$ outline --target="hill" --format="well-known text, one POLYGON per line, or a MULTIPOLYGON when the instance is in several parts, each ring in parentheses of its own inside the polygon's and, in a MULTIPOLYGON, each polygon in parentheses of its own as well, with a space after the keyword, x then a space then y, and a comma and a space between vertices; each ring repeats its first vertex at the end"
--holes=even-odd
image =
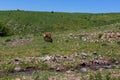
POLYGON ((55 12, 35 12, 29 11, 16 10, 12 11, 0 11, 0 22, 4 23, 6 25, 12 29, 13 29, 15 34, 32 34, 40 34, 47 31, 54 32, 61 32, 70 30, 74 31, 81 30, 89 30, 93 29, 98 30, 102 29, 102 30, 106 29, 109 30, 113 29, 114 30, 120 30, 120 13, 109 13, 99 14, 81 13, 73 13, 55 12))

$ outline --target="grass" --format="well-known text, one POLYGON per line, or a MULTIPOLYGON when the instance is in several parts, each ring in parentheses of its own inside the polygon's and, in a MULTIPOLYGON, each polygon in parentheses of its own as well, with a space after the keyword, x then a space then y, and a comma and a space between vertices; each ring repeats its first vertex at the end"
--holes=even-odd
MULTIPOLYGON (((54 41, 52 42, 54 43, 47 43, 43 40, 42 36, 37 36, 39 35, 34 36, 34 35, 23 36, 21 37, 24 38, 28 38, 28 37, 32 39, 32 42, 24 44, 18 44, 14 46, 8 45, 3 45, 3 44, 6 40, 7 39, 16 40, 14 39, 19 39, 21 36, 17 35, 18 36, 7 37, 3 37, 1 40, 0 54, 0 58, 2 61, 1 65, 6 65, 4 66, 1 67, 6 69, 6 72, 8 72, 15 68, 13 67, 15 66, 7 65, 6 64, 8 63, 14 59, 17 58, 22 58, 23 60, 29 57, 41 57, 47 55, 65 55, 71 55, 76 53, 76 52, 80 53, 84 52, 88 55, 89 55, 88 59, 92 58, 92 52, 97 51, 98 55, 109 57, 115 61, 119 59, 120 48, 118 44, 117 43, 99 42, 93 43, 95 42, 86 42, 82 41, 79 37, 77 38, 72 38, 68 35, 72 32, 65 32, 67 33, 62 33, 58 35, 54 35, 52 36, 54 41)), ((40 68, 40 66, 45 68, 45 69, 49 68, 49 65, 39 63, 39 65, 34 63, 35 61, 28 63, 24 62, 19 65, 23 68, 27 68, 26 67, 30 66, 38 68, 40 68)), ((68 62, 68 67, 76 65, 78 63, 72 63, 71 61, 70 65, 68 62)), ((73 34, 77 34, 79 32, 73 32, 73 34)), ((58 33, 54 33, 52 34, 56 34, 58 33)))
POLYGON ((83 31, 85 30, 98 29, 103 29, 105 30, 106 28, 111 30, 111 28, 114 29, 119 30, 120 28, 119 29, 120 18, 119 20, 120 15, 119 13, 115 13, 101 14, 93 14, 87 13, 89 14, 83 13, 67 13, 53 12, 55 13, 49 12, 35 12, 29 11, 16 10, 12 11, 0 11, 0 18, 1 18, 0 22, 2 22, 6 25, 14 30, 14 34, 20 34, 18 35, 25 34, 43 34, 41 33, 49 31, 52 32, 57 32, 73 30, 75 31, 79 30, 83 31), (106 26, 104 25, 108 25, 109 26, 106 26))
POLYGON ((28 80, 42 80, 40 79, 45 80, 50 80, 54 79, 61 80, 61 79, 64 80, 68 79, 66 80, 75 80, 79 79, 86 80, 119 80, 119 76, 120 78, 119 73, 120 71, 118 70, 112 70, 114 69, 110 70, 98 71, 95 72, 91 71, 89 71, 86 73, 76 72, 72 72, 68 73, 64 72, 61 73, 57 72, 43 71, 37 71, 31 74, 24 73, 20 74, 17 74, 13 76, 10 75, 2 78, 0 79, 5 80, 12 80, 16 78, 22 79, 25 80, 23 79, 28 80))
MULTIPOLYGON (((100 42, 93 43, 89 42, 86 42, 82 41, 78 36, 75 40, 74 36, 73 38, 70 38, 69 33, 70 35, 69 31, 68 33, 64 33, 59 35, 56 35, 56 33, 53 33, 53 44, 44 42, 43 38, 41 37, 43 36, 37 36, 31 35, 32 42, 21 45, 18 45, 20 44, 14 46, 8 45, 4 45, 4 42, 8 39, 13 39, 11 40, 19 39, 19 36, 5 37, 1 39, 1 43, 0 46, 1 44, 0 50, 1 48, 1 53, 0 55, 7 56, 14 55, 14 57, 20 56, 19 57, 29 56, 33 57, 31 56, 41 56, 49 54, 49 55, 58 54, 73 54, 75 52, 81 52, 83 51, 87 53, 96 51, 100 53, 101 55, 119 53, 119 44, 117 43, 100 42)), ((22 37, 24 38, 28 38, 29 34, 28 36, 22 37)), ((1 56, 1 58, 5 58, 7 57, 3 57, 1 56)), ((72 33, 75 34, 75 32, 72 33)))
MULTIPOLYGON (((28 62, 24 62, 25 59, 30 57, 30 58, 34 57, 34 58, 38 57, 42 57, 48 55, 64 55, 62 56, 68 55, 72 55, 76 53, 80 53, 85 52, 88 56, 87 60, 88 59, 92 58, 97 56, 92 55, 92 52, 96 51, 99 55, 107 57, 109 57, 114 61, 119 60, 120 52, 120 46, 119 41, 111 43, 110 43, 106 41, 102 42, 103 41, 93 42, 83 41, 80 36, 77 36, 81 33, 86 33, 88 34, 96 32, 113 31, 119 31, 120 29, 120 21, 119 16, 120 18, 120 13, 99 14, 95 14, 77 13, 72 13, 44 12, 20 11, 0 11, 0 18, 1 18, 0 22, 3 22, 8 26, 14 30, 14 35, 10 36, 2 37, 0 37, 0 69, 3 68, 4 70, 3 72, 7 73, 14 69, 16 65, 10 64, 8 63, 14 60, 15 58, 19 58, 23 61, 18 65, 22 67, 22 68, 31 67, 35 67, 35 69, 39 68, 48 69, 49 65, 43 62, 40 62, 36 65, 35 60, 28 62), (6 44, 6 42, 13 41, 20 39, 31 39, 31 42, 25 44, 21 44, 13 45, 6 44), (52 33, 53 43, 48 43, 43 40, 43 33, 49 31, 52 33)), ((45 71, 37 71, 32 74, 28 75, 14 75, 12 74, 8 76, 0 76, 0 79, 5 80, 9 80, 14 79, 17 77, 23 79, 25 76, 26 80, 30 80, 31 78, 34 80, 40 80, 38 79, 45 80, 49 80, 50 76, 51 77, 59 79, 68 77, 67 78, 71 77, 68 75, 74 75, 71 79, 76 77, 81 78, 78 76, 84 76, 83 79, 88 80, 99 80, 110 80, 109 72, 113 72, 108 70, 97 71, 93 72, 95 71, 88 70, 88 72, 84 73, 79 72, 81 71, 74 71, 69 74, 65 72, 61 73, 57 72, 45 71), (100 77, 104 75, 107 77, 103 78, 100 77), (90 77, 85 78, 88 74, 90 77), (107 73, 108 71, 108 75, 106 75, 107 73)), ((82 60, 82 58, 75 58, 79 61, 75 63, 73 62, 66 62, 68 67, 74 66, 82 60)), ((111 70, 115 70, 114 74, 116 74, 120 71, 115 69, 117 68, 115 67, 111 70)), ((102 34, 98 34, 98 37, 101 38, 102 34)), ((65 60, 62 64, 63 66, 64 64, 65 60)))

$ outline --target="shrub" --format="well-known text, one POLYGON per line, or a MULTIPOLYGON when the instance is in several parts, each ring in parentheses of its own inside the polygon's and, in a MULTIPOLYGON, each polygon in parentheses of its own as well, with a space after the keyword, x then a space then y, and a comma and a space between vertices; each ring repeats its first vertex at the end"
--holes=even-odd
POLYGON ((100 33, 99 35, 98 33, 98 38, 101 39, 101 37, 104 35, 100 33))
POLYGON ((8 27, 1 23, 0 24, 0 35, 1 37, 13 35, 14 33, 12 29, 8 27))
POLYGON ((109 46, 109 44, 104 42, 104 43, 101 44, 101 46, 109 46))
POLYGON ((10 39, 6 39, 5 42, 9 42, 13 40, 10 39))
POLYGON ((120 41, 117 41, 117 44, 120 45, 120 41))

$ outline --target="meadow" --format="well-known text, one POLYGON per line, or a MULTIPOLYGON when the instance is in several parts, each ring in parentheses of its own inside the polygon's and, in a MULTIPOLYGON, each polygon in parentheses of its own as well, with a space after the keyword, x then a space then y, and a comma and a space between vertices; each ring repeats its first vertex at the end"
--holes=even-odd
POLYGON ((17 10, 13 11, 0 11, 0 32, 1 30, 0 37, 0 79, 3 80, 58 80, 82 80, 80 79, 87 80, 119 80, 120 78, 120 57, 119 59, 120 53, 120 13, 103 13, 99 14, 85 13, 74 13, 52 12, 54 11, 48 12, 38 12, 28 11, 17 10), (45 42, 43 38, 43 34, 46 32, 51 32, 53 41, 53 43, 45 42), (100 68, 94 71, 95 70, 90 69, 91 64, 89 64, 90 60, 96 60, 97 57, 98 63, 100 64, 96 65, 101 67, 100 68), (87 71, 85 72, 80 71, 81 67, 80 65, 85 62, 87 65, 87 71), (108 64, 108 63, 110 63, 111 67, 107 69, 106 69, 100 66, 108 64), (106 61, 105 64, 98 61, 106 61), (108 38, 103 36, 105 35, 109 37, 108 38), (114 37, 110 35, 115 34, 114 37), (102 58, 103 60, 100 59, 102 58))

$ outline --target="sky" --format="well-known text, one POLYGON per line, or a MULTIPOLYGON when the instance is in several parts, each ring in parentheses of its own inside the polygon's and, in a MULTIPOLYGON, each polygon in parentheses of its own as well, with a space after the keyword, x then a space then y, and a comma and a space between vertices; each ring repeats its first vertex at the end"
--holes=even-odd
POLYGON ((120 12, 120 0, 1 0, 0 3, 0 10, 17 10, 17 9, 29 11, 47 11, 62 12, 75 12, 90 13, 105 13, 116 12, 120 12))

